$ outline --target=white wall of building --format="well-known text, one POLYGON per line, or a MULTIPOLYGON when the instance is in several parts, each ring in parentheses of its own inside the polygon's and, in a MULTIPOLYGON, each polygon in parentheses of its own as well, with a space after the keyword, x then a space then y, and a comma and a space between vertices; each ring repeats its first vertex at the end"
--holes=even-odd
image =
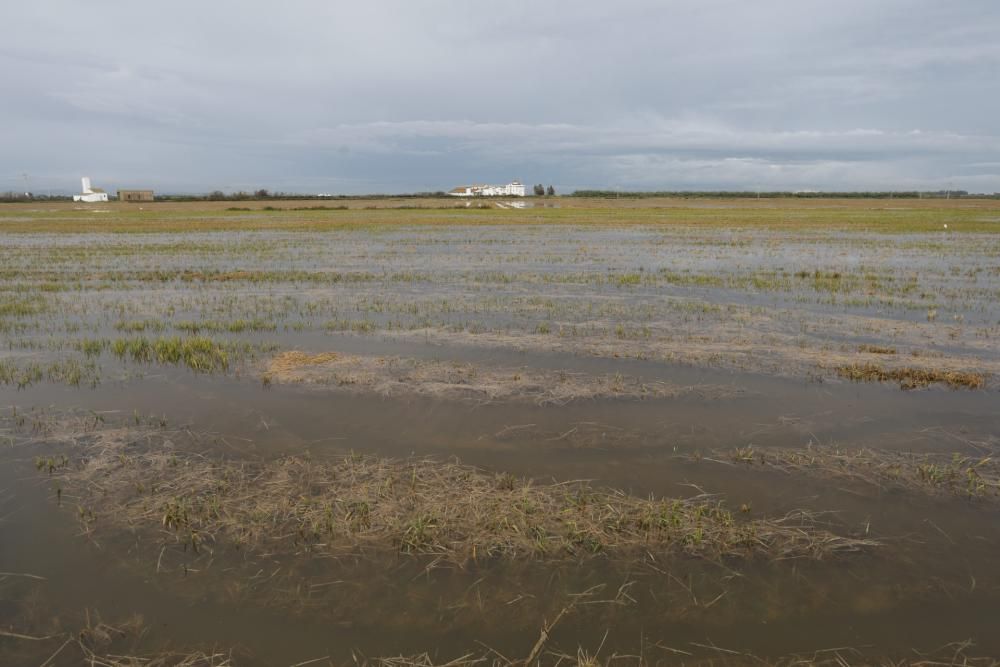
POLYGON ((526 189, 524 185, 517 181, 503 185, 481 185, 467 186, 456 188, 449 193, 450 195, 463 197, 482 196, 513 196, 522 197, 526 196, 526 189))
POLYGON ((107 193, 100 192, 102 193, 92 193, 80 195, 74 195, 73 200, 75 202, 93 203, 104 202, 108 202, 109 200, 107 193))

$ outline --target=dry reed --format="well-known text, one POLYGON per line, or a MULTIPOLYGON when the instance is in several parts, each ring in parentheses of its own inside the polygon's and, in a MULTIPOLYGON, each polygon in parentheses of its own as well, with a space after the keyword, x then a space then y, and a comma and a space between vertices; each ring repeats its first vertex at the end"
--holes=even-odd
POLYGON ((802 449, 776 448, 759 449, 749 446, 718 453, 713 460, 726 459, 735 463, 744 463, 751 468, 780 470, 787 473, 804 474, 815 477, 847 479, 868 484, 881 489, 893 489, 960 496, 975 499, 1000 500, 1000 462, 990 456, 967 456, 958 454, 916 453, 867 448, 852 449, 810 445, 802 449))
POLYGON ((612 558, 640 557, 648 552, 707 558, 819 559, 874 547, 874 541, 834 535, 805 513, 793 512, 784 517, 754 520, 731 513, 720 501, 704 496, 691 499, 642 498, 594 487, 585 482, 537 483, 456 463, 423 459, 397 460, 351 455, 332 461, 316 461, 302 455, 270 461, 224 461, 185 452, 173 443, 186 434, 151 430, 100 427, 72 438, 65 464, 44 470, 59 477, 68 497, 79 503, 79 515, 88 533, 106 527, 153 535, 163 547, 198 555, 225 547, 274 554, 342 555, 365 547, 434 557, 441 561, 459 564, 482 559, 564 559, 604 554, 612 558))
POLYGON ((921 388, 934 384, 944 384, 951 388, 983 389, 986 385, 986 378, 984 374, 976 372, 909 367, 889 368, 872 363, 839 366, 835 370, 839 376, 855 381, 899 382, 900 388, 905 390, 921 388))

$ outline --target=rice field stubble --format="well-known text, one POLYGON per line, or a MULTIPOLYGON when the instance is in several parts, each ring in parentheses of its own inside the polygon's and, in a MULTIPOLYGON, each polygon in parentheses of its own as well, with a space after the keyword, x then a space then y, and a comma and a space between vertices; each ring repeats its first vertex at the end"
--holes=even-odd
MULTIPOLYGON (((6 434, 1 563, 31 561, 24 526, 45 526, 57 542, 69 515, 82 532, 50 567, 102 581, 72 557, 94 550, 121 575, 147 581, 150 619, 179 603, 247 613, 292 613, 300 646, 290 649, 256 624, 221 630, 211 641, 180 622, 166 643, 129 641, 120 654, 108 653, 127 626, 80 621, 79 641, 44 645, 54 664, 237 664, 334 654, 416 655, 375 664, 428 664, 460 660, 592 664, 608 661, 793 660, 831 642, 846 643, 837 664, 905 661, 914 642, 893 633, 904 623, 924 629, 922 651, 970 636, 994 653, 981 621, 995 612, 1000 583, 988 572, 996 478, 993 446, 1000 324, 1000 219, 995 202, 719 201, 557 201, 523 211, 386 200, 309 210, 291 201, 239 206, 168 204, 145 207, 4 206, 0 213, 0 392, 11 409, 6 434), (430 447, 417 423, 382 424, 382 438, 437 456, 391 457, 363 438, 349 412, 316 413, 319 400, 405 416, 407 402, 441 406, 432 424, 482 421, 486 437, 462 443, 462 463, 430 447), (670 493, 636 494, 608 481, 633 478, 670 493), (207 422, 174 427, 170 413, 213 415, 207 422), (239 425, 245 401, 262 406, 252 425, 239 425), (331 646, 315 628, 325 624, 342 628, 331 646), (593 606, 573 602, 595 585, 602 592, 593 606), (865 444, 819 442, 823 439, 869 434, 865 444), (503 444, 507 462, 488 454, 487 443, 503 444), (302 440, 310 421, 332 429, 302 440), (758 445, 777 434, 796 447, 758 445), (897 408, 926 426, 899 424, 897 408), (709 648, 719 636, 740 650, 709 648), (589 636, 607 631, 609 640, 590 647, 589 636), (243 435, 205 433, 221 424, 243 435), (481 653, 474 641, 486 639, 496 652, 481 653), (251 644, 248 657, 227 647, 251 644)), ((7 648, 20 651, 40 637, 68 637, 48 619, 80 611, 64 596, 43 604, 19 588, 2 614, 7 648)), ((962 643, 952 661, 978 653, 962 643)))

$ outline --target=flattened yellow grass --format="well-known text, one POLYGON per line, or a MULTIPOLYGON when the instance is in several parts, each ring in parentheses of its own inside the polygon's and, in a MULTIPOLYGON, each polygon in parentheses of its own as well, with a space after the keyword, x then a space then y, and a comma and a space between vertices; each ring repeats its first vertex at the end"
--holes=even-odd
POLYGON ((268 367, 269 372, 273 374, 287 373, 302 368, 324 364, 336 360, 339 355, 334 352, 327 352, 311 354, 303 351, 294 350, 280 353, 271 360, 268 367))

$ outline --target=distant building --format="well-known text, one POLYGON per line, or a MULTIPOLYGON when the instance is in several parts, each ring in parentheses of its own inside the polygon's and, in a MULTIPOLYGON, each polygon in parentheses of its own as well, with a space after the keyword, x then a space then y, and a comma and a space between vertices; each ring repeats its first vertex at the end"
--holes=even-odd
POLYGON ((452 189, 448 194, 452 196, 463 197, 488 196, 513 196, 522 197, 526 196, 526 190, 524 185, 516 180, 506 185, 482 185, 462 186, 452 189))
POLYGON ((82 177, 81 181, 82 187, 82 194, 73 196, 73 202, 80 202, 89 203, 106 202, 109 200, 107 193, 103 190, 99 188, 92 188, 90 178, 88 177, 82 177))
POLYGON ((117 195, 119 201, 126 202, 150 202, 154 201, 154 190, 118 190, 117 195))

